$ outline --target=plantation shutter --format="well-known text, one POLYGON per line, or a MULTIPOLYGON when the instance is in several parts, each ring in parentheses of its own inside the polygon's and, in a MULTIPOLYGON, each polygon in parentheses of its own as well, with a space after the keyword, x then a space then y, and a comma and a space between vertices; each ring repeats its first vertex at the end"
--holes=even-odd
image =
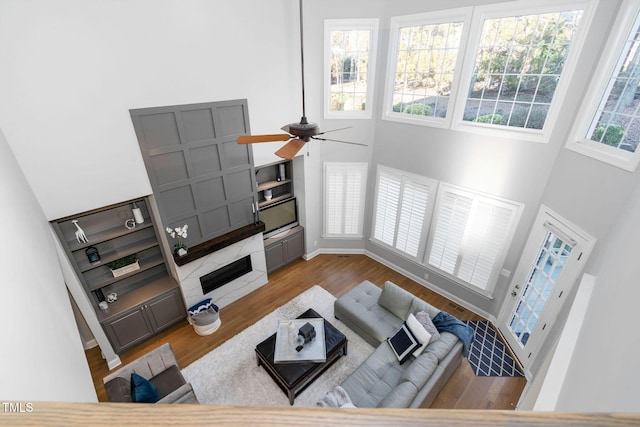
POLYGON ((400 199, 401 177, 384 171, 379 171, 377 198, 375 210, 375 221, 374 238, 382 242, 392 246, 394 245, 396 224, 400 199))
POLYGON ((326 181, 325 200, 325 230, 327 234, 339 234, 342 232, 343 220, 342 216, 344 196, 344 177, 342 173, 342 168, 334 166, 327 166, 325 170, 326 174, 325 181, 326 181))
POLYGON ((427 207, 429 192, 429 187, 412 181, 406 181, 403 189, 397 236, 395 247, 400 250, 414 257, 418 255, 420 247, 422 233, 427 207))
POLYGON ((493 285, 505 256, 505 250, 513 231, 522 206, 518 203, 496 199, 460 189, 443 183, 441 189, 428 256, 428 264, 482 290, 486 290, 493 285))
POLYGON ((477 205, 463 254, 460 265, 458 278, 482 289, 486 289, 497 260, 503 249, 511 221, 512 211, 500 206, 494 206, 481 200, 477 205))
POLYGON ((377 199, 375 204, 373 238, 410 257, 422 259, 426 239, 425 235, 431 216, 431 196, 437 187, 437 181, 424 177, 400 171, 383 166, 378 166, 377 199))
POLYGON ((440 195, 440 202, 438 211, 435 222, 436 226, 433 234, 431 250, 429 256, 429 264, 450 274, 454 274, 458 261, 464 237, 467 222, 471 209, 472 203, 472 199, 447 191, 443 191, 440 195))
POLYGON ((364 198, 366 186, 367 163, 325 163, 324 231, 324 236, 329 237, 361 237, 363 228, 364 206, 364 198))

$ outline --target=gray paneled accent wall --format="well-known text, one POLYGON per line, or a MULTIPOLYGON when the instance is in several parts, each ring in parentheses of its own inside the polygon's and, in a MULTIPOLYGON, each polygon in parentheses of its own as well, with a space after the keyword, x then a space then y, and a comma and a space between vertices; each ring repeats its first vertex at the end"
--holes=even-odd
POLYGON ((238 135, 250 133, 247 100, 238 100, 138 109, 129 110, 152 187, 159 207, 163 228, 189 224, 187 246, 193 246, 253 222, 252 203, 257 200, 254 165, 252 151, 249 145, 240 145, 235 142, 238 135))

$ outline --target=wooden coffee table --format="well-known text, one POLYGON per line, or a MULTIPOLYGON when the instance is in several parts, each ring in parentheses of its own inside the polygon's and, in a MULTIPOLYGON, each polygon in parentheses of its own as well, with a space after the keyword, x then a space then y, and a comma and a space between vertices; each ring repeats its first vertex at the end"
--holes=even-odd
MULTIPOLYGON (((295 397, 317 378, 339 358, 347 355, 347 338, 324 318, 324 331, 326 354, 326 361, 321 363, 304 362, 300 363, 274 363, 274 357, 276 338, 275 333, 271 336, 256 346, 257 364, 265 369, 289 398, 290 405, 293 405, 295 397)), ((310 308, 297 318, 323 318, 319 314, 310 308)))

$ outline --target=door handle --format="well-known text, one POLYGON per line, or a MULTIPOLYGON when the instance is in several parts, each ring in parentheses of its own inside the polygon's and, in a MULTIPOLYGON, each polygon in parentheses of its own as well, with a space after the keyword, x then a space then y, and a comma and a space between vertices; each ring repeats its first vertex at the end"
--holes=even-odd
MULTIPOLYGON (((511 293, 512 297, 516 297, 517 295, 517 294, 516 290, 513 290, 511 293)), ((516 288, 514 289, 520 289, 520 285, 516 284, 514 287, 516 288)))

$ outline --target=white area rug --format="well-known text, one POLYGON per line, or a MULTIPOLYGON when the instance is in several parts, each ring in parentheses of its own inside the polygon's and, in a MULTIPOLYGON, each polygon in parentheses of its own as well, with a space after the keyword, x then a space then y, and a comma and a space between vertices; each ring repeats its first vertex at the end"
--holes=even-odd
POLYGON ((198 399, 201 404, 224 405, 284 406, 290 406, 288 398, 268 374, 263 367, 257 365, 255 350, 256 345, 276 332, 277 321, 295 318, 311 307, 342 332, 348 339, 347 356, 340 357, 332 366, 296 397, 294 406, 315 406, 317 401, 328 391, 338 385, 346 378, 373 352, 374 348, 353 331, 334 317, 334 306, 335 297, 320 287, 314 286, 260 320, 223 344, 182 370, 185 379, 190 382, 198 399))

